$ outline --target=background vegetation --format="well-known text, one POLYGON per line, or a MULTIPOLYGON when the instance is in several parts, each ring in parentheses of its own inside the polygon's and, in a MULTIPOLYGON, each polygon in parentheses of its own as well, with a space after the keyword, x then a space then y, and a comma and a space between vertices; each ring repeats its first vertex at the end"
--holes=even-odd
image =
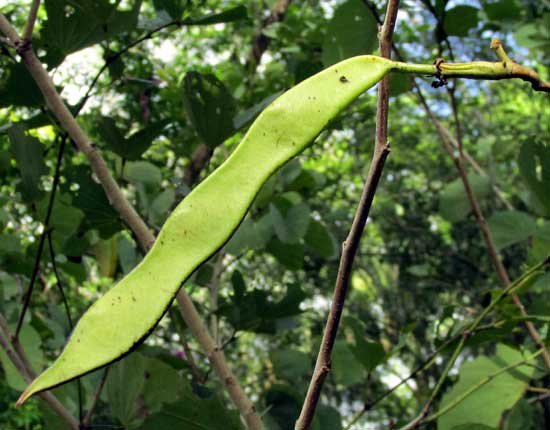
MULTIPOLYGON (((459 141, 477 166, 466 162, 468 175, 506 269, 513 279, 550 253, 550 106, 548 94, 534 92, 523 82, 456 81, 435 89, 430 78, 394 77, 391 82, 389 137, 392 148, 354 267, 348 301, 314 428, 320 430, 359 429, 380 429, 409 422, 426 403, 452 352, 453 339, 486 305, 500 285, 453 159, 445 149, 459 141), (389 390, 420 366, 425 368, 389 394, 389 390)), ((81 124, 92 137, 124 192, 150 226, 158 231, 173 207, 228 156, 259 111, 280 93, 327 66, 352 55, 376 53, 378 28, 386 1, 238 1, 158 0, 100 1, 46 0, 39 11, 32 45, 81 124)), ((312 372, 337 273, 340 244, 347 235, 371 158, 377 97, 371 89, 334 121, 311 147, 267 182, 235 236, 185 286, 269 429, 291 430, 299 413, 312 372)), ((86 161, 47 110, 40 92, 12 49, 3 44, 0 60, 0 313, 14 331, 29 284, 34 283, 31 307, 25 317, 19 339, 37 372, 57 356, 78 317, 117 280, 139 263, 143 253, 95 180, 86 161), (60 183, 50 204, 55 177, 60 183)), ((52 391, 76 418, 91 410, 90 427, 141 429, 243 429, 209 362, 179 315, 171 309, 145 343, 136 351, 111 367, 102 391, 96 389, 106 374, 101 370, 52 391)), ((521 0, 472 1, 401 1, 394 41, 400 55, 413 62, 495 60, 488 43, 493 36, 502 37, 511 57, 548 78, 550 67, 550 2, 521 0)), ((522 365, 490 382, 426 428, 532 430, 550 428, 549 374, 540 361, 522 365)), ((536 351, 515 308, 506 300, 484 322, 484 329, 470 340, 434 402, 436 411, 483 378, 522 360, 522 354, 536 351)), ((0 349, 0 428, 60 430, 68 426, 38 398, 15 410, 14 403, 25 384, 4 351, 0 349)), ((519 293, 547 345, 550 316, 550 273, 519 293)), ((23 29, 31 2, 0 2, 1 9, 16 28, 23 29)))

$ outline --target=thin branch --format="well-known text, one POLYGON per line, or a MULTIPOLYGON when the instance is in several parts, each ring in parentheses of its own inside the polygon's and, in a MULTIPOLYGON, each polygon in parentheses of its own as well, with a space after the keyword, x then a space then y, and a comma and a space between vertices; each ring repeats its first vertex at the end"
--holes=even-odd
POLYGON ((172 321, 177 331, 179 331, 180 339, 185 354, 186 360, 190 368, 191 374, 194 381, 198 384, 203 384, 205 379, 202 374, 198 367, 192 354, 192 351, 185 337, 185 329, 181 325, 176 317, 174 309, 170 306, 169 313, 172 321))
POLYGON ((56 284, 58 288, 65 310, 69 326, 71 331, 74 328, 71 314, 67 298, 62 284, 60 275, 57 269, 57 264, 55 261, 55 250, 54 250, 51 232, 47 233, 50 254, 50 258, 52 263, 52 267, 56 280, 56 284))
MULTIPOLYGON (((312 424, 315 412, 325 380, 331 369, 331 356, 346 298, 353 263, 378 185, 386 159, 390 151, 387 139, 388 106, 389 94, 389 79, 385 78, 379 83, 378 96, 376 138, 373 157, 366 182, 354 218, 349 234, 342 247, 342 252, 331 306, 315 366, 300 415, 295 425, 295 430, 309 430, 312 424)), ((381 56, 389 58, 391 53, 391 42, 399 5, 399 0, 389 0, 385 20, 380 37, 380 48, 381 56)))
MULTIPOLYGON (((46 238, 47 230, 44 226, 44 230, 41 235, 39 241, 37 251, 35 258, 33 269, 31 276, 30 282, 24 297, 23 306, 19 315, 18 322, 12 340, 13 342, 17 342, 19 337, 20 332, 22 327, 27 310, 29 306, 34 286, 40 267, 40 263, 44 245, 46 238)), ((49 218, 47 213, 46 218, 49 218)), ((51 215, 51 209, 50 212, 51 215)))
POLYGON ((40 4, 40 0, 33 0, 23 35, 23 40, 31 41, 35 23, 37 18, 37 15, 40 4))
MULTIPOLYGON (((97 147, 90 139, 78 124, 58 93, 50 77, 36 56, 30 45, 23 43, 5 16, 0 13, 0 30, 13 41, 28 70, 40 89, 48 106, 57 118, 61 125, 73 140, 81 152, 85 154, 95 174, 98 178, 111 204, 134 233, 141 246, 147 251, 152 247, 155 237, 138 214, 125 197, 109 170, 97 147)), ((227 388, 231 398, 245 419, 250 430, 260 430, 263 426, 255 408, 230 370, 222 350, 214 354, 207 354, 216 358, 213 364, 217 371, 221 380, 227 388)), ((195 335, 206 352, 211 351, 214 342, 207 330, 185 289, 181 288, 177 295, 177 299, 184 319, 195 335)))
POLYGON ((213 336, 217 346, 220 347, 218 318, 216 313, 218 306, 218 296, 220 281, 220 277, 222 273, 223 269, 223 261, 225 253, 223 250, 219 252, 210 281, 208 285, 209 290, 210 306, 210 314, 211 312, 210 321, 210 331, 213 336))
MULTIPOLYGON (((25 362, 14 348, 10 344, 9 340, 12 336, 9 331, 7 323, 3 316, 0 313, 0 346, 6 353, 6 354, 15 367, 27 383, 30 383, 35 376, 34 372, 29 367, 25 365, 25 362)), ((79 430, 79 423, 51 392, 48 391, 38 394, 65 423, 72 429, 79 430)))
MULTIPOLYGON (((63 302, 71 333, 74 327, 73 322, 67 298, 62 284, 60 275, 57 269, 56 257, 52 239, 52 234, 51 230, 48 230, 47 235, 50 257, 54 274, 56 279, 56 283, 63 302)), ((76 384, 78 401, 79 419, 81 423, 83 419, 83 399, 82 384, 80 379, 76 379, 76 384)), ((54 193, 55 189, 51 191, 54 193)), ((62 151, 60 148, 60 154, 62 151)))
POLYGON ((106 382, 108 376, 109 368, 111 367, 106 367, 104 371, 100 381, 96 389, 92 402, 88 411, 82 421, 82 428, 85 429, 91 428, 91 420, 99 401, 101 394, 106 382))
POLYGON ((222 350, 218 347, 205 326, 201 321, 196 309, 188 295, 178 294, 177 300, 181 314, 185 319, 190 330, 200 343, 230 396, 246 422, 249 430, 258 430, 264 428, 254 405, 246 395, 226 361, 222 350))
POLYGON ((65 144, 65 138, 62 138, 58 152, 57 157, 53 182, 47 209, 43 224, 44 229, 40 237, 36 256, 30 282, 25 296, 22 310, 21 310, 14 336, 13 341, 17 341, 24 319, 27 310, 29 306, 34 286, 40 267, 40 263, 43 251, 44 244, 46 237, 49 233, 49 227, 55 199, 55 197, 60 177, 60 170, 65 144))

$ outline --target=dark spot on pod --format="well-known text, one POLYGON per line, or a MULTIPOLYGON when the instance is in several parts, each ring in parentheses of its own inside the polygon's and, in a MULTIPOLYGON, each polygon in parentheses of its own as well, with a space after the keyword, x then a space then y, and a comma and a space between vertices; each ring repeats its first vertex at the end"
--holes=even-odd
POLYGON ((348 79, 346 77, 342 75, 339 79, 341 83, 349 83, 348 79))

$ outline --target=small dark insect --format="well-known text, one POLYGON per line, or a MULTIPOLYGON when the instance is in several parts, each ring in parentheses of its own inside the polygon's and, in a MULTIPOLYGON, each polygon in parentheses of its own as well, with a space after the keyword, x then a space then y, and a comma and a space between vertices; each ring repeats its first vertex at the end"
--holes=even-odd
POLYGON ((441 64, 445 62, 446 61, 442 58, 438 58, 432 63, 436 66, 437 72, 436 76, 436 81, 432 82, 431 86, 434 88, 439 88, 447 85, 448 82, 446 77, 442 74, 441 68, 441 64))
POLYGON ((339 77, 340 82, 345 83, 349 83, 348 79, 344 76, 340 76, 340 79, 339 77))

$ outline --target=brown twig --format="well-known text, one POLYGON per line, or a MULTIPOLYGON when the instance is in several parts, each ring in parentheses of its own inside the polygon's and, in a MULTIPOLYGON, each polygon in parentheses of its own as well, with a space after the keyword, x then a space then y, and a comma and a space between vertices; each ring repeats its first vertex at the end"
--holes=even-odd
POLYGON ((173 323, 175 327, 176 331, 179 331, 180 339, 185 355, 186 360, 189 366, 193 380, 198 384, 204 384, 204 378, 192 354, 192 351, 185 337, 185 328, 181 326, 178 319, 174 309, 170 306, 169 314, 173 323))
POLYGON ((205 326, 201 321, 196 309, 188 295, 178 295, 177 300, 181 314, 186 320, 188 326, 193 334, 198 340, 232 399, 246 422, 249 430, 263 429, 263 425, 254 405, 244 392, 226 361, 222 350, 218 347, 205 326))
POLYGON ((87 429, 91 427, 91 420, 97 406, 103 389, 107 380, 108 375, 109 371, 109 367, 106 367, 104 371, 100 381, 97 387, 90 407, 87 412, 82 421, 82 428, 87 429))
MULTIPOLYGON (((381 175, 385 162, 390 150, 387 135, 388 108, 389 92, 388 78, 384 78, 379 84, 378 95, 376 138, 374 152, 368 175, 350 231, 342 247, 342 252, 331 306, 315 366, 301 412, 295 426, 295 430, 309 430, 311 426, 324 382, 331 369, 331 354, 336 338, 339 324, 343 310, 348 289, 352 266, 381 175)), ((391 42, 399 5, 399 0, 388 0, 386 18, 380 34, 380 55, 389 59, 391 52, 391 42)))
MULTIPOLYGON (((56 89, 51 79, 29 44, 23 42, 4 15, 0 13, 0 30, 12 41, 28 70, 41 91, 49 108, 57 118, 62 126, 78 147, 86 156, 95 174, 98 178, 111 204, 136 236, 138 242, 145 251, 149 250, 154 243, 155 237, 138 214, 125 197, 109 170, 97 147, 89 138, 76 121, 56 89)), ((229 392, 231 398, 249 425, 249 430, 257 430, 262 428, 261 421, 252 403, 248 398, 230 370, 222 350, 215 354, 215 361, 213 365, 229 392), (227 377, 229 371, 231 378, 227 377)), ((208 353, 214 343, 185 289, 181 288, 177 295, 178 302, 181 307, 182 315, 203 348, 208 353)))
POLYGON ((37 18, 37 15, 40 4, 40 0, 33 0, 31 6, 22 39, 29 42, 31 41, 35 23, 37 18))

